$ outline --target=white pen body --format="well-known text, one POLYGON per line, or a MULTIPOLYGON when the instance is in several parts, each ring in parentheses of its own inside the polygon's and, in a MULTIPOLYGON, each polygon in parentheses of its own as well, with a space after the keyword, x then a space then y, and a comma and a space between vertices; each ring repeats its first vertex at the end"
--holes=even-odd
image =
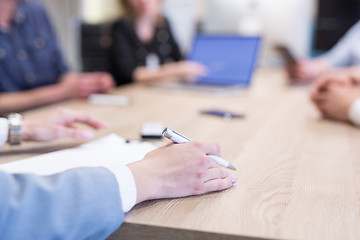
MULTIPOLYGON (((179 133, 168 128, 167 128, 163 131, 163 135, 175 143, 181 144, 184 143, 191 142, 191 139, 188 138, 179 133)), ((215 155, 209 155, 207 156, 213 159, 220 165, 226 168, 230 168, 234 170, 236 170, 237 169, 225 160, 215 155)))
POLYGON ((220 165, 227 168, 227 166, 228 168, 230 164, 225 160, 215 155, 209 155, 207 156, 213 159, 220 165))
POLYGON ((169 139, 172 141, 175 143, 176 143, 180 144, 189 142, 189 141, 179 136, 173 136, 169 139))
POLYGON ((165 137, 166 137, 175 143, 180 144, 190 142, 191 140, 186 137, 181 135, 181 134, 174 131, 168 128, 163 132, 165 133, 163 133, 165 137))

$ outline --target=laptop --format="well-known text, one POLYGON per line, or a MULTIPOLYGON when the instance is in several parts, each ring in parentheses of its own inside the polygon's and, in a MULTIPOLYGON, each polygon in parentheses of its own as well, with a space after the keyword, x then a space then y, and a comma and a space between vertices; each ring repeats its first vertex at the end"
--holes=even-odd
POLYGON ((195 40, 191 51, 186 60, 198 62, 204 65, 208 68, 208 75, 200 78, 194 83, 162 83, 170 87, 208 91, 220 91, 232 89, 243 89, 249 87, 254 70, 256 65, 259 47, 261 41, 259 37, 249 37, 234 35, 198 35, 195 40))

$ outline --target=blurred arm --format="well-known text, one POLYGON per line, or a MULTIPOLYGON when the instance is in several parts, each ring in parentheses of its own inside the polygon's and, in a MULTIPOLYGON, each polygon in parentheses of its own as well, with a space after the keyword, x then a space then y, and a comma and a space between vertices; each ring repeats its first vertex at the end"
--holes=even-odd
POLYGON ((177 62, 165 64, 160 66, 157 70, 146 68, 148 67, 137 67, 133 73, 133 77, 134 81, 142 83, 158 82, 165 81, 180 81, 178 80, 184 81, 191 82, 196 80, 199 76, 205 75, 207 70, 203 65, 194 62, 184 61, 180 61, 182 62, 177 62))
POLYGON ((352 56, 354 52, 354 51, 358 50, 359 45, 360 31, 360 22, 359 20, 345 35, 329 52, 322 56, 330 63, 331 66, 335 67, 339 67, 348 66, 352 64, 352 56))
POLYGON ((12 112, 17 112, 25 110, 32 108, 54 103, 65 100, 69 98, 63 88, 58 84, 46 86, 30 90, 18 92, 9 92, 0 94, 0 114, 12 112))

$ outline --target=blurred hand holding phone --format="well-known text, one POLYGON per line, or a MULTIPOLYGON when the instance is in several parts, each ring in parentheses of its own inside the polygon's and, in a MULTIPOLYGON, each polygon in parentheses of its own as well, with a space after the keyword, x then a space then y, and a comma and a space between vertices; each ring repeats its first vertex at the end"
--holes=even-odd
POLYGON ((311 79, 313 75, 312 72, 312 61, 306 62, 308 61, 299 61, 286 46, 281 45, 277 45, 276 49, 285 61, 286 70, 288 74, 290 81, 289 83, 292 85, 299 86, 308 85, 309 83, 309 79, 311 79))
POLYGON ((279 53, 283 59, 284 59, 287 66, 293 66, 297 65, 298 61, 292 53, 287 47, 282 45, 278 45, 277 47, 276 45, 276 49, 279 53))

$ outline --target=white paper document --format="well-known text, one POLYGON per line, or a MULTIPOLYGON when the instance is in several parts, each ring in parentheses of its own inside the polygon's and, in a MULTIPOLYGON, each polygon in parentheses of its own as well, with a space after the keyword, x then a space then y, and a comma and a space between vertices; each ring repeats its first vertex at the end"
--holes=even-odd
POLYGON ((129 143, 124 139, 115 134, 112 134, 105 137, 79 146, 74 148, 63 150, 21 160, 4 164, 0 164, 0 170, 11 173, 32 173, 40 175, 48 175, 65 171, 66 170, 79 167, 96 167, 101 166, 106 167, 123 165, 140 160, 149 152, 158 147, 154 144, 147 142, 141 142, 133 141, 129 143))

